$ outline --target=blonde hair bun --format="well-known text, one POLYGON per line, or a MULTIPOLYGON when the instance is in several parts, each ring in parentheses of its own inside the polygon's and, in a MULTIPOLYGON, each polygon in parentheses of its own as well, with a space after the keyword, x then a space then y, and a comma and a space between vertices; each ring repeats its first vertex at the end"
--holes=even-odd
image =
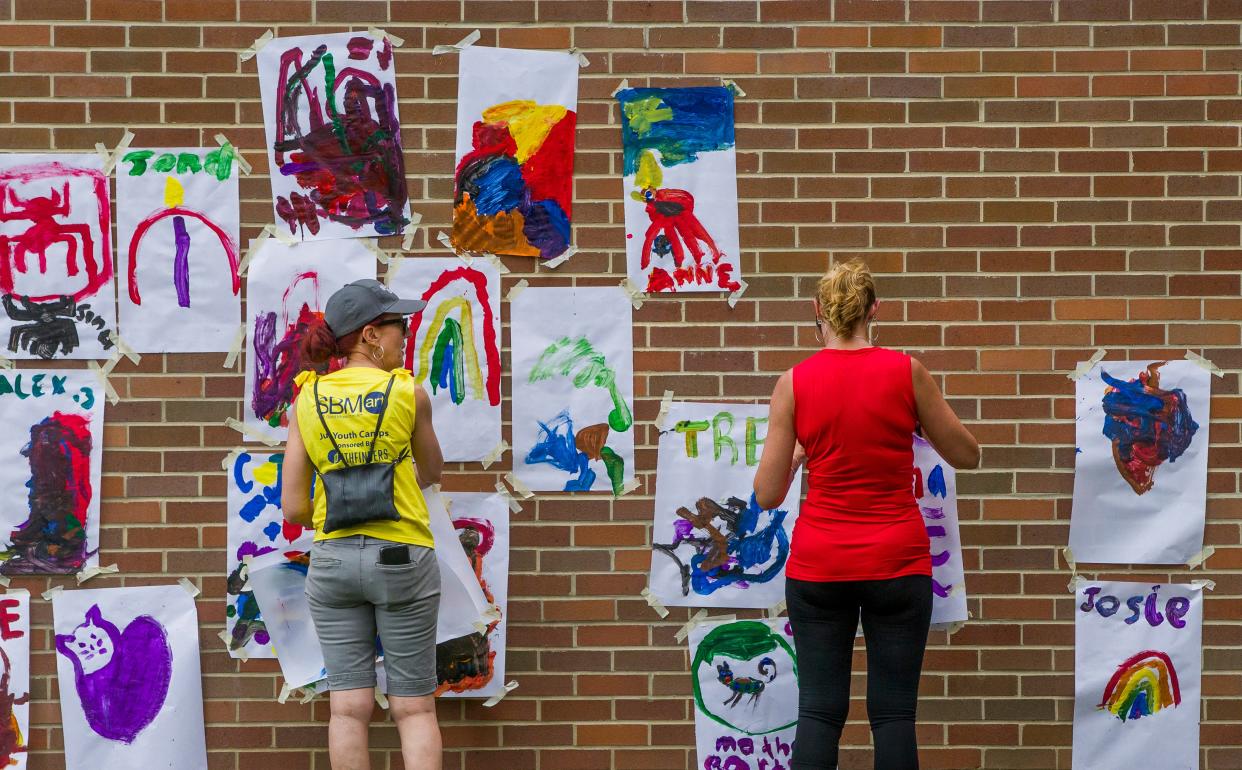
POLYGON ((855 258, 848 261, 833 264, 819 281, 817 293, 821 312, 833 334, 839 338, 849 338, 858 323, 863 320, 876 301, 876 296, 873 278, 866 264, 861 259, 855 258))

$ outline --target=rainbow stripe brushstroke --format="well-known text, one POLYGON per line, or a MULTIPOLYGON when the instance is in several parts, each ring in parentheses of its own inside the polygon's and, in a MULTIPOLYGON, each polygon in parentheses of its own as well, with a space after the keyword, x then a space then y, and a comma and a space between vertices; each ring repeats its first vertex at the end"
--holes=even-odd
MULTIPOLYGON (((448 297, 441 302, 429 324, 425 337, 416 352, 413 343, 406 346, 406 366, 414 371, 416 381, 423 382, 429 379, 433 394, 443 389, 448 391, 453 403, 460 404, 467 398, 467 382, 471 396, 497 407, 500 403, 500 364, 492 305, 487 289, 486 276, 468 266, 443 272, 420 297, 427 302, 455 281, 464 280, 473 287, 474 298, 483 317, 483 350, 486 367, 485 377, 474 335, 474 313, 471 301, 465 296, 448 297), (457 311, 459 318, 449 316, 452 311, 457 311), (413 366, 417 354, 418 368, 413 366)), ((411 338, 416 338, 424 318, 425 310, 411 316, 411 338)))
POLYGON ((1162 709, 1180 705, 1181 700, 1180 689, 1175 668, 1169 656, 1162 652, 1147 650, 1136 654, 1120 664, 1106 686, 1099 708, 1110 712, 1123 722, 1153 715, 1162 709))

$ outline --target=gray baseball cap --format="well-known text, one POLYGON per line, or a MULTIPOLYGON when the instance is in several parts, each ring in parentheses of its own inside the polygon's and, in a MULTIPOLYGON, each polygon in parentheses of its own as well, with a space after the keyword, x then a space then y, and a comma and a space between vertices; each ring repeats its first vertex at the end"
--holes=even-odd
POLYGON ((361 279, 348 284, 331 295, 325 306, 324 319, 329 329, 335 337, 340 338, 363 327, 385 313, 407 315, 419 312, 425 308, 426 302, 422 300, 401 299, 380 282, 374 279, 361 279))

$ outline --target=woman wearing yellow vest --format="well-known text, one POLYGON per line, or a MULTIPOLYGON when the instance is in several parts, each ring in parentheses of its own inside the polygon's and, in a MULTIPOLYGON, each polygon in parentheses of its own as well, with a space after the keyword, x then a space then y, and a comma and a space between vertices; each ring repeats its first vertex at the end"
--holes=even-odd
POLYGON ((282 484, 282 510, 287 520, 316 529, 306 589, 327 672, 330 700, 329 749, 333 770, 369 769, 368 726, 372 712, 377 633, 383 645, 391 711, 399 730, 405 767, 411 770, 441 770, 441 740, 434 707, 436 630, 440 582, 427 508, 419 487, 438 482, 444 460, 432 425, 430 397, 402 366, 404 344, 409 332, 406 316, 426 306, 422 300, 402 300, 377 281, 369 279, 350 283, 329 297, 322 322, 307 330, 301 348, 303 364, 323 370, 331 360, 346 358, 343 368, 322 376, 306 371, 295 380, 300 389, 291 408, 282 484))

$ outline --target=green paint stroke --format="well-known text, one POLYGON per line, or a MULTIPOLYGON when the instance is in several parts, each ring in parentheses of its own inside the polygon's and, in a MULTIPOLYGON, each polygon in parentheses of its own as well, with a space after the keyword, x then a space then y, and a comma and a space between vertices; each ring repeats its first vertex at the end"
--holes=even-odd
POLYGON ((444 370, 446 363, 446 350, 450 348, 453 352, 452 361, 453 368, 451 383, 456 387, 450 387, 450 394, 454 404, 461 404, 465 398, 463 340, 461 326, 455 319, 446 317, 441 331, 436 340, 433 352, 431 384, 433 395, 437 390, 437 386, 444 381, 444 370))
POLYGON ((623 458, 609 447, 605 446, 600 449, 601 458, 604 463, 606 471, 612 485, 614 497, 618 497, 622 494, 625 480, 625 464, 623 458))
POLYGON ((564 336, 546 348, 530 373, 529 383, 550 379, 554 376, 571 376, 574 386, 581 389, 591 385, 606 389, 609 393, 614 406, 607 417, 611 429, 618 432, 629 430, 633 423, 632 414, 617 386, 615 372, 608 366, 604 355, 596 350, 586 338, 579 336, 576 341, 564 336))
POLYGON ((764 440, 757 437, 757 426, 760 424, 768 424, 768 418, 762 418, 746 417, 745 440, 746 462, 748 466, 755 466, 758 462, 758 448, 762 446, 766 438, 766 432, 764 440))
POLYGON ((665 105, 661 96, 651 96, 622 103, 625 118, 631 129, 639 138, 650 132, 653 123, 674 119, 674 111, 665 105))
POLYGON ((711 665, 716 656, 724 656, 740 662, 748 661, 781 648, 785 650, 793 662, 793 673, 796 679, 798 675, 796 654, 787 641, 767 624, 759 621, 735 621, 715 628, 705 636, 698 648, 691 666, 694 699, 700 711, 718 723, 736 731, 751 735, 759 735, 789 728, 796 724, 796 720, 759 732, 751 732, 732 724, 709 709, 705 704, 698 673, 700 666, 711 665))
POLYGON ((697 434, 702 431, 706 431, 711 425, 705 420, 696 421, 682 420, 677 423, 674 427, 674 431, 685 434, 686 454, 688 458, 698 458, 698 449, 697 434))
POLYGON ((712 421, 713 437, 713 456, 715 461, 719 461, 723 450, 727 446, 731 453, 730 464, 736 464, 738 457, 738 451, 735 443, 729 435, 734 425, 734 418, 731 412, 723 411, 716 414, 712 421))

